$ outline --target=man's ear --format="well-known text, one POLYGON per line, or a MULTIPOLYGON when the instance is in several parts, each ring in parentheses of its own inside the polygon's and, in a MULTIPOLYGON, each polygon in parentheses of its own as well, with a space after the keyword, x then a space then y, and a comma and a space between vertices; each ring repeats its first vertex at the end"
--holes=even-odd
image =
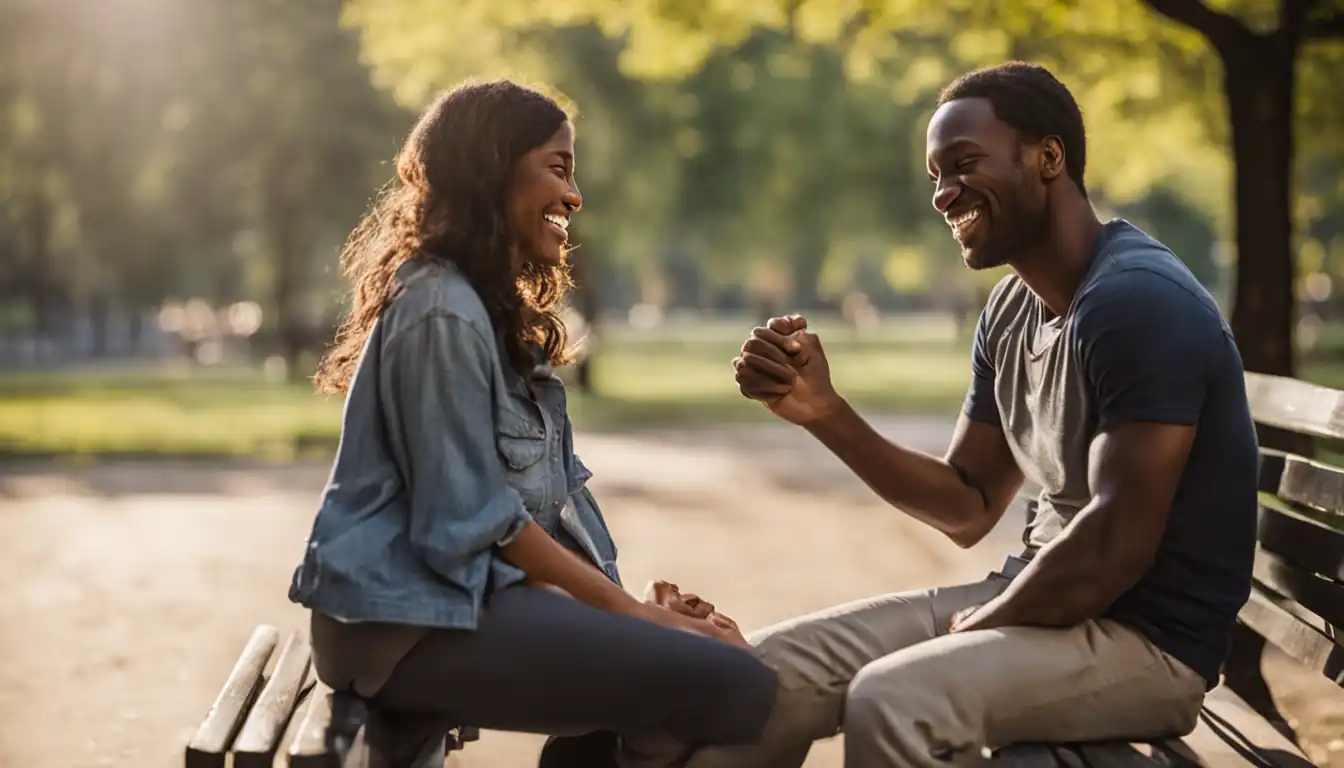
POLYGON ((1043 180, 1052 181, 1066 171, 1066 161, 1064 147, 1061 140, 1056 136, 1047 136, 1042 140, 1041 171, 1043 180))

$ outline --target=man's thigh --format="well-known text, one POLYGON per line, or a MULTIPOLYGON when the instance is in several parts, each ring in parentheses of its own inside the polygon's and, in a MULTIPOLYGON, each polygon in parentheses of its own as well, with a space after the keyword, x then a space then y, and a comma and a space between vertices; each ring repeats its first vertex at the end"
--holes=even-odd
POLYGON ((1007 587, 1007 579, 995 575, 986 581, 965 585, 886 595, 840 605, 763 629, 748 637, 764 661, 779 672, 775 704, 758 744, 738 747, 711 747, 697 750, 688 764, 691 768, 780 768, 801 766, 812 742, 835 735, 840 729, 846 693, 853 677, 867 665, 898 650, 914 646, 946 633, 952 616, 962 609, 990 601, 1007 587))
POLYGON ((945 634, 954 615, 963 609, 988 602, 1002 592, 1010 582, 1005 578, 995 575, 984 581, 963 585, 884 595, 839 605, 777 624, 750 634, 747 638, 769 665, 779 670, 781 688, 833 692, 842 696, 854 676, 867 665, 890 654, 945 634))
POLYGON ((939 743, 996 748, 1015 743, 1038 741, 1081 741, 1168 736, 1188 732, 1194 725, 1205 692, 1203 678, 1163 653, 1137 631, 1112 620, 1100 620, 1065 629, 1015 627, 948 635, 898 651, 866 667, 851 686, 846 723, 847 737, 864 738, 854 730, 910 730, 900 741, 925 740, 932 749, 939 743))

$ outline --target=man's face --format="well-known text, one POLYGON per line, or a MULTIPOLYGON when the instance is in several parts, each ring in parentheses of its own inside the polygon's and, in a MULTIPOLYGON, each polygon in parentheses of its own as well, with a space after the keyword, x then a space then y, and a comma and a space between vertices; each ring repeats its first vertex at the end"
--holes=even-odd
POLYGON ((1046 187, 1040 171, 1042 144, 1023 141, 1018 132, 997 118, 988 99, 968 98, 947 102, 934 113, 927 130, 927 163, 930 179, 935 182, 934 208, 944 216, 961 248, 966 266, 977 270, 997 267, 1013 261, 1044 237, 1046 218, 1046 187))

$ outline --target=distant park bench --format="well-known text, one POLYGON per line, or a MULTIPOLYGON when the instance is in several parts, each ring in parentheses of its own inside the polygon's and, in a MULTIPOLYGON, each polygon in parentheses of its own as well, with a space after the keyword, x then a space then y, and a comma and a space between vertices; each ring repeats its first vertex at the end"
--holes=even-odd
MULTIPOLYGON (((1209 694, 1195 732, 1183 739, 1149 744, 1113 743, 1081 744, 1022 744, 999 752, 994 761, 1008 768, 1173 766, 1309 768, 1313 765, 1296 746, 1294 732, 1274 704, 1261 671, 1261 656, 1267 642, 1293 659, 1344 687, 1344 469, 1297 455, 1261 447, 1259 531, 1252 596, 1240 611, 1221 685, 1209 694)), ((1344 393, 1291 379, 1247 373, 1247 385, 1253 415, 1265 442, 1266 429, 1313 438, 1329 449, 1344 446, 1344 393)))
POLYGON ((446 724, 428 723, 419 718, 394 716, 368 710, 360 699, 349 693, 334 693, 315 678, 306 637, 299 633, 289 635, 282 646, 278 629, 264 624, 256 628, 186 750, 186 768, 225 768, 231 755, 233 768, 270 768, 282 750, 290 767, 294 768, 443 768, 446 756, 477 736, 473 729, 449 729, 446 724))

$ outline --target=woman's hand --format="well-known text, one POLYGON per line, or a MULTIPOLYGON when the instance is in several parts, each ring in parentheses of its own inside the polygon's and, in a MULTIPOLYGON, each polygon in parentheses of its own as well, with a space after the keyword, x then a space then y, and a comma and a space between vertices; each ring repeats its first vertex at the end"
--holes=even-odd
POLYGON ((714 605, 693 594, 682 594, 676 584, 664 581, 654 581, 646 588, 643 615, 641 617, 661 625, 693 632, 746 648, 752 647, 744 638, 736 622, 727 616, 716 611, 714 605))

